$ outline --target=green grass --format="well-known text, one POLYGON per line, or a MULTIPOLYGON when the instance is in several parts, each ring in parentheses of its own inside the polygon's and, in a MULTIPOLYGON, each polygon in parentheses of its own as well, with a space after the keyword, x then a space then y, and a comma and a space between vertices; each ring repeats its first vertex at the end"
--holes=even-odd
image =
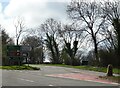
MULTIPOLYGON (((93 71, 104 72, 106 73, 107 72, 107 68, 105 67, 101 67, 87 66, 73 66, 61 64, 42 64, 42 65, 55 66, 67 67, 72 68, 80 69, 93 71)), ((120 69, 114 68, 113 69, 113 73, 118 74, 120 74, 120 69)))
POLYGON ((120 76, 109 76, 111 77, 107 76, 99 76, 99 78, 109 80, 113 82, 120 83, 120 76))
POLYGON ((26 66, 25 65, 21 66, 0 66, 0 69, 13 70, 39 70, 40 68, 30 66, 26 66))

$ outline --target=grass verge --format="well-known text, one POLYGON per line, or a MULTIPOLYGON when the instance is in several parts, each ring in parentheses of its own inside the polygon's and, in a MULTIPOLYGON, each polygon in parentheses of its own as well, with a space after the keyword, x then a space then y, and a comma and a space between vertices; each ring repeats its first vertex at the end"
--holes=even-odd
POLYGON ((25 65, 21 66, 0 66, 0 69, 13 70, 40 70, 40 68, 30 66, 26 66, 25 65))
POLYGON ((99 78, 109 80, 113 82, 120 83, 120 76, 109 76, 111 77, 107 76, 99 76, 99 78))
MULTIPOLYGON (((101 67, 87 66, 73 66, 61 64, 43 64, 41 65, 52 66, 59 66, 64 67, 73 68, 85 70, 95 71, 102 72, 106 73, 107 69, 107 67, 101 67)), ((120 74, 120 69, 116 68, 113 68, 113 73, 116 74, 120 74)))
MULTIPOLYGON (((79 69, 86 70, 94 71, 107 73, 105 72, 107 72, 107 67, 100 67, 86 66, 73 66, 61 64, 43 64, 41 65, 53 66, 57 66, 66 67, 79 69)), ((107 80, 118 83, 120 83, 120 76, 110 76, 112 77, 106 76, 99 76, 99 78, 107 80)), ((120 69, 116 68, 113 68, 113 73, 116 74, 120 74, 120 69)))

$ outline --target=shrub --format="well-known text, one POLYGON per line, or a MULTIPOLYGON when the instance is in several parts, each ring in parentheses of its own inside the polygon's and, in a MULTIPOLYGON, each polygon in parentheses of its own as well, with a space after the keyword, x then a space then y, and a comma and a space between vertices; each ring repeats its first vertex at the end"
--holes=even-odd
POLYGON ((111 64, 115 67, 118 67, 118 59, 119 59, 116 54, 114 50, 110 50, 112 51, 110 52, 106 50, 100 50, 99 54, 100 58, 100 62, 101 66, 103 66, 107 67, 109 65, 107 64, 111 64))

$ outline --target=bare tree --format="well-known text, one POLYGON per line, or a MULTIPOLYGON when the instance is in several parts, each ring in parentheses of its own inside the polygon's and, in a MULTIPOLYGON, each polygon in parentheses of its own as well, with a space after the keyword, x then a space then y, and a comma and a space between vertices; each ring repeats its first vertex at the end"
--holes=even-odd
POLYGON ((16 31, 16 37, 15 35, 16 39, 16 45, 20 44, 19 43, 19 41, 20 37, 25 30, 24 31, 25 25, 24 20, 21 18, 17 18, 15 23, 14 24, 16 31))
POLYGON ((102 35, 105 36, 106 40, 101 43, 101 47, 103 47, 103 49, 107 49, 107 51, 111 52, 113 50, 117 51, 117 42, 116 35, 113 29, 107 29, 106 27, 105 31, 102 32, 104 33, 101 32, 102 35))
POLYGON ((59 30, 59 33, 63 39, 64 43, 63 53, 64 52, 63 54, 68 53, 66 54, 70 57, 68 59, 64 58, 68 61, 63 60, 68 64, 73 65, 78 65, 79 64, 79 60, 75 58, 75 56, 77 52, 78 48, 79 35, 80 34, 76 32, 74 27, 71 25, 65 25, 63 29, 64 30, 59 30))
POLYGON ((35 63, 35 61, 38 61, 36 59, 39 58, 40 61, 42 62, 42 60, 43 59, 40 54, 42 54, 42 45, 41 42, 42 42, 40 38, 36 36, 28 36, 26 38, 24 38, 24 40, 21 42, 22 45, 29 45, 31 47, 31 52, 30 52, 30 60, 31 60, 31 63, 35 63), (35 58, 35 57, 37 57, 35 58), (39 51, 39 52, 38 51, 39 51), (38 53, 37 52, 38 52, 38 53))
POLYGON ((58 34, 57 36, 58 32, 59 28, 60 30, 60 26, 59 22, 55 21, 55 20, 51 18, 47 20, 46 20, 44 24, 41 25, 40 29, 43 30, 44 34, 45 34, 47 39, 45 39, 46 43, 46 45, 49 51, 50 51, 51 59, 52 63, 61 63, 59 49, 58 38, 58 34))
MULTIPOLYGON (((120 58, 120 0, 115 0, 113 1, 109 1, 103 2, 103 7, 102 8, 103 12, 107 17, 107 19, 108 23, 114 27, 114 33, 116 34, 117 44, 118 48, 117 49, 117 53, 120 58)), ((113 40, 112 38, 111 40, 113 40)))
POLYGON ((81 30, 87 33, 88 35, 91 39, 90 41, 92 41, 94 46, 94 51, 95 55, 96 59, 95 57, 96 62, 99 62, 98 49, 98 44, 105 39, 102 38, 102 39, 99 38, 100 34, 99 33, 102 29, 106 17, 102 14, 101 15, 101 11, 100 4, 99 4, 96 2, 84 2, 77 0, 79 1, 75 0, 74 2, 74 0, 68 5, 67 10, 67 11, 69 15, 69 17, 76 21, 80 21, 78 22, 82 24, 80 24, 80 29, 78 30, 81 30))

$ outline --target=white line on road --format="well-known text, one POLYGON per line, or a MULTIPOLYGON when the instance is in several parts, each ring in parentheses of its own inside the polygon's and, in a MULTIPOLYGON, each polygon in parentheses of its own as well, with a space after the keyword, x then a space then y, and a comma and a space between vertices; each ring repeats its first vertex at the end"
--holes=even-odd
POLYGON ((30 82, 34 82, 34 81, 26 79, 20 78, 18 78, 18 79, 30 82))
POLYGON ((50 85, 47 86, 54 86, 50 84, 50 85))

